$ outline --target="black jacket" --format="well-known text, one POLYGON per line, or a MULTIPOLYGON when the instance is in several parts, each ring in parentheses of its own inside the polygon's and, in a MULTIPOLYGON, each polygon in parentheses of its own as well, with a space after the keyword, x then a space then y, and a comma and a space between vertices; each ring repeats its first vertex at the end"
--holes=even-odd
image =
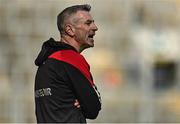
POLYGON ((35 81, 35 102, 36 114, 37 122, 72 122, 85 123, 86 119, 95 119, 97 116, 101 108, 100 97, 99 93, 93 82, 93 80, 90 72, 90 68, 88 64, 82 55, 77 52, 76 49, 69 45, 62 42, 58 42, 54 41, 51 37, 49 40, 43 43, 42 49, 39 54, 35 61, 35 65, 39 66, 36 74, 35 81), (78 99, 81 107, 79 108, 74 106, 75 99, 78 99))

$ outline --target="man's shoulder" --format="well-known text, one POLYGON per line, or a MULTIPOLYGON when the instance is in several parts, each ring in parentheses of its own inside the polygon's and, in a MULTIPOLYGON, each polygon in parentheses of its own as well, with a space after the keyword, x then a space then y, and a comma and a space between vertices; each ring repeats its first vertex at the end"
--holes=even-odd
POLYGON ((50 55, 48 58, 51 58, 66 62, 71 63, 81 64, 82 63, 87 64, 87 63, 84 57, 80 54, 79 53, 72 50, 61 50, 59 51, 58 51, 50 55))

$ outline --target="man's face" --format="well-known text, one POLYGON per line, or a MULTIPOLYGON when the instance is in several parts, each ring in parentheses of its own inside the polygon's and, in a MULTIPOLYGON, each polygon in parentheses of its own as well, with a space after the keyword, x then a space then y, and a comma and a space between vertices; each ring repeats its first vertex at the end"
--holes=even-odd
POLYGON ((93 18, 92 17, 89 12, 85 11, 78 11, 75 15, 75 26, 74 24, 75 33, 74 37, 75 39, 79 44, 81 48, 81 49, 90 48, 88 47, 93 47, 94 45, 94 41, 93 36, 94 38, 95 33, 98 29, 94 22, 93 18))

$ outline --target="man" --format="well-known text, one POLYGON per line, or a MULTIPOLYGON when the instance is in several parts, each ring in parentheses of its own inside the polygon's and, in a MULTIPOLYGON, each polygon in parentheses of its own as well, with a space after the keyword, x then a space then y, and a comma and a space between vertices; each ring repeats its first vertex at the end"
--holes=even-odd
POLYGON ((52 122, 66 122, 70 123, 73 122, 82 123, 86 123, 86 119, 95 119, 97 116, 101 108, 100 95, 94 83, 90 72, 90 68, 84 57, 80 53, 85 49, 94 46, 94 41, 93 37, 98 29, 94 22, 93 17, 89 14, 91 7, 90 5, 75 5, 65 9, 58 15, 57 20, 57 25, 61 35, 61 40, 58 42, 51 38, 47 41, 43 43, 41 51, 35 61, 35 64, 39 67, 36 74, 35 83, 35 94, 36 116, 38 123, 52 122))

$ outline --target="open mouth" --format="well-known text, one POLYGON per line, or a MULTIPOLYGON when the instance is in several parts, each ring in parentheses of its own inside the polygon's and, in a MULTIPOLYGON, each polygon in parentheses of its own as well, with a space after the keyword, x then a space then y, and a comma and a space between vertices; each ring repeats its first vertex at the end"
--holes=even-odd
POLYGON ((95 34, 91 34, 87 37, 92 38, 93 38, 95 34))

